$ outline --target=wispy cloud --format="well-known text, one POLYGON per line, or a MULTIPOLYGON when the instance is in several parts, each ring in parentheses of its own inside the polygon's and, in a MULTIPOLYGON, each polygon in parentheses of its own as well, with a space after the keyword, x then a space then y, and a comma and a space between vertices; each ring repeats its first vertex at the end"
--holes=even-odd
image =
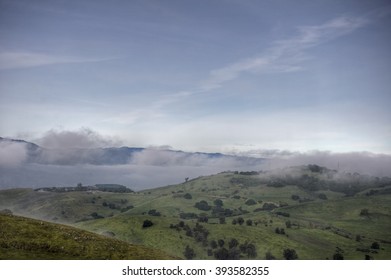
POLYGON ((105 61, 113 58, 89 58, 81 57, 65 56, 61 56, 43 53, 31 52, 0 52, 0 70, 11 69, 29 68, 43 66, 48 65, 77 63, 96 62, 105 61))
POLYGON ((358 29, 371 23, 376 18, 383 16, 376 13, 366 17, 355 17, 343 16, 332 19, 319 25, 298 26, 294 35, 288 38, 277 40, 270 42, 270 46, 258 55, 240 60, 223 67, 211 70, 207 78, 191 89, 185 90, 165 96, 164 102, 159 101, 155 105, 155 109, 175 102, 196 94, 205 93, 221 87, 228 82, 237 79, 240 75, 248 73, 282 73, 299 71, 303 70, 303 62, 309 59, 308 51, 312 48, 328 42, 351 33, 358 29))
POLYGON ((211 71, 208 79, 202 83, 201 88, 204 91, 209 91, 221 87, 224 83, 237 78, 243 73, 266 72, 288 72, 297 71, 302 69, 300 63, 309 58, 305 51, 314 47, 350 33, 370 23, 370 19, 359 17, 343 17, 335 18, 320 25, 304 26, 297 27, 296 35, 286 39, 271 42, 271 47, 261 54, 238 62, 233 63, 227 66, 217 69, 211 71))

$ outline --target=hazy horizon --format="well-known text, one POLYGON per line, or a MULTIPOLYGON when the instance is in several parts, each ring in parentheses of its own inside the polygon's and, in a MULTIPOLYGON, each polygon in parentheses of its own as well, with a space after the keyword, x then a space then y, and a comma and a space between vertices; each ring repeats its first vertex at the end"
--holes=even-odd
POLYGON ((299 164, 316 164, 382 176, 390 174, 391 140, 391 96, 390 92, 391 6, 387 0, 362 1, 256 0, 189 1, 168 0, 94 1, 0 0, 0 136, 30 141, 51 149, 63 149, 62 153, 47 154, 75 164, 60 167, 51 157, 46 166, 24 163, 25 151, 16 146, 4 145, 0 147, 0 171, 3 175, 2 186, 29 183, 33 185, 52 184, 57 177, 61 184, 108 179, 145 187, 177 182, 180 178, 209 174, 233 168, 250 170, 299 164), (76 155, 66 152, 73 148, 120 146, 166 148, 188 152, 204 152, 267 158, 267 166, 247 166, 238 162, 212 162, 195 159, 186 162, 161 155, 143 154, 138 163, 115 168, 108 166, 104 170, 78 162, 76 155), (170 163, 170 168, 154 164, 165 160, 170 163))

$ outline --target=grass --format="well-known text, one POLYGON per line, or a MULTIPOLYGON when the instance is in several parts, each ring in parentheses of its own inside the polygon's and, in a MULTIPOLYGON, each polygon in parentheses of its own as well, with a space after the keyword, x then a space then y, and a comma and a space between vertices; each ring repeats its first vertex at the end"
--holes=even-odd
POLYGON ((71 259, 170 259, 174 258, 156 249, 151 249, 144 246, 130 244, 126 242, 92 233, 87 231, 74 228, 69 226, 50 223, 38 220, 22 217, 7 215, 0 215, 0 259, 71 259))
MULTIPOLYGON (((163 251, 169 255, 182 258, 185 247, 189 246, 194 249, 197 259, 214 259, 213 255, 208 255, 211 241, 222 239, 227 244, 233 237, 241 243, 249 242, 255 245, 257 252, 257 259, 264 259, 266 252, 270 252, 278 259, 283 259, 283 250, 287 248, 295 249, 300 259, 332 259, 334 254, 338 249, 346 259, 362 259, 369 257, 376 259, 391 259, 391 194, 386 192, 367 196, 367 188, 347 198, 344 193, 328 189, 326 184, 323 189, 312 191, 293 184, 277 187, 270 187, 267 183, 268 174, 246 175, 231 173, 221 173, 215 175, 197 178, 184 183, 140 192, 123 194, 103 192, 77 192, 63 193, 37 192, 31 189, 20 189, 0 191, 0 209, 9 208, 16 214, 69 224, 82 229, 102 234, 109 233, 127 244, 136 244, 163 251), (181 213, 192 213, 209 216, 209 222, 202 224, 209 232, 207 245, 186 235, 185 231, 170 228, 170 224, 176 225, 182 220, 193 229, 198 220, 183 220, 179 217, 181 213), (216 199, 223 200, 223 207, 233 210, 234 216, 226 218, 226 224, 219 224, 219 217, 213 217, 211 210, 203 211, 194 207, 195 203, 205 199, 212 207, 216 199), (233 225, 232 221, 240 217, 253 220, 253 225, 233 225), (266 203, 272 203, 281 207, 270 211, 254 211, 263 207, 266 203), (151 220, 155 225, 148 228, 142 228, 145 219, 151 220), (160 213, 160 217, 148 215, 148 211, 154 209, 160 213), (370 249, 373 242, 380 243, 380 249, 370 249), (248 198, 256 201, 256 205, 245 205, 248 198), (90 214, 94 212, 105 218, 96 219, 90 214), (276 228, 284 229, 285 234, 276 234, 276 228), (365 208, 370 212, 364 216, 359 213, 365 208), (306 201, 293 200, 292 195, 298 196, 306 201), (320 199, 318 194, 326 194, 327 200, 320 199), (191 199, 183 198, 186 193, 191 194, 191 199), (115 205, 113 209, 103 203, 115 205), (286 222, 290 222, 292 226, 288 228, 286 222), (276 213, 285 213, 285 217, 276 213)), ((310 173, 306 168, 295 168, 286 171, 300 179, 300 174, 320 179, 331 180, 327 174, 310 173)), ((380 187, 376 189, 382 191, 389 187, 380 187)), ((110 259, 116 256, 104 255, 110 259)), ((283 173, 280 178, 287 178, 283 173)), ((10 258, 13 250, 9 250, 10 258)), ((273 180, 278 175, 273 174, 273 180)), ((242 253, 242 259, 247 257, 242 253)), ((74 258, 84 258, 82 255, 74 258)))

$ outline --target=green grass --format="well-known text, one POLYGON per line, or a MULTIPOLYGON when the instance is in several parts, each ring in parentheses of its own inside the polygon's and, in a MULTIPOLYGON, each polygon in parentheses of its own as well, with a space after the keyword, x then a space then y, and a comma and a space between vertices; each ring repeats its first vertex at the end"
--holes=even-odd
POLYGON ((151 249, 144 246, 130 244, 126 242, 78 229, 69 226, 50 223, 38 220, 23 217, 4 215, 0 215, 0 259, 172 259, 173 257, 155 249, 151 249))
MULTIPOLYGON (((170 224, 176 225, 181 221, 180 213, 207 214, 210 221, 201 224, 209 231, 208 241, 222 239, 227 243, 233 238, 237 239, 241 244, 247 241, 255 245, 258 254, 256 259, 264 259, 266 252, 270 252, 278 259, 283 259, 283 250, 287 248, 295 249, 300 259, 332 259, 338 247, 346 259, 364 259, 366 254, 374 259, 391 259, 391 194, 385 192, 368 196, 365 189, 350 197, 334 188, 332 191, 326 188, 312 191, 293 184, 280 187, 267 186, 268 174, 254 175, 245 175, 230 173, 223 173, 191 180, 185 183, 132 193, 123 194, 102 192, 77 192, 63 193, 37 192, 30 189, 0 191, 0 209, 9 208, 16 214, 69 224, 83 229, 101 234, 108 232, 124 242, 155 248, 182 259, 185 246, 193 248, 196 254, 196 259, 213 259, 213 256, 208 256, 207 251, 211 249, 209 244, 205 246, 182 231, 170 228, 170 224), (219 219, 212 216, 212 211, 203 211, 193 207, 197 201, 206 200, 211 207, 216 199, 223 200, 223 207, 234 211, 234 216, 226 218, 226 224, 219 224, 219 219), (253 211, 262 207, 266 202, 282 206, 271 211, 253 211), (252 219, 253 226, 231 224, 240 216, 245 220, 252 219), (142 224, 147 218, 155 224, 148 228, 143 228, 142 224), (147 215, 150 209, 155 209, 162 215, 158 216, 147 215), (377 242, 381 245, 379 250, 370 248, 373 242, 377 242), (250 198, 258 203, 249 206, 244 203, 250 198), (91 215, 94 212, 105 218, 95 220, 91 215), (276 227, 285 229, 285 234, 276 234, 276 227), (292 199, 292 195, 298 196, 307 202, 301 202, 292 199), (359 213, 365 208, 370 212, 364 217, 359 213), (104 203, 117 205, 113 209, 102 205, 104 203), (327 195, 327 201, 319 198, 319 193, 327 195), (289 217, 277 215, 277 211, 289 214, 289 217), (184 199, 186 193, 190 193, 193 199, 184 199), (293 226, 288 229, 285 223, 289 221, 293 226), (132 209, 120 211, 132 204, 132 209)), ((300 174, 324 180, 330 180, 327 174, 311 173, 306 168, 297 167, 286 171, 300 179, 300 174)), ((191 228, 195 227, 197 220, 184 220, 191 228)), ((387 187, 377 189, 384 191, 387 187)), ((276 179, 277 173, 271 176, 276 179)), ((285 178, 283 173, 280 178, 285 178)))

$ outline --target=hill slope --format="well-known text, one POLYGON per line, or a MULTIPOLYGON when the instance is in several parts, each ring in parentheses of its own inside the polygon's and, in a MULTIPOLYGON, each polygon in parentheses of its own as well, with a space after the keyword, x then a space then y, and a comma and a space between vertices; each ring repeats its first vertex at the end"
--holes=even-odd
POLYGON ((138 245, 132 245, 128 243, 68 226, 50 223, 38 220, 22 217, 0 214, 0 259, 173 259, 163 252, 138 245))
POLYGON ((127 242, 158 249, 180 258, 211 259, 245 259, 286 258, 283 251, 287 249, 295 250, 299 259, 330 259, 342 256, 346 259, 391 259, 391 180, 354 174, 340 173, 317 166, 309 165, 268 172, 225 172, 211 176, 201 177, 180 184, 139 192, 121 194, 102 192, 71 192, 61 193, 44 191, 40 192, 29 189, 17 189, 0 191, 0 209, 7 208, 20 215, 28 215, 47 220, 55 220, 101 234, 109 232, 117 238, 127 242), (146 220, 153 222, 151 226, 143 227, 146 220))

